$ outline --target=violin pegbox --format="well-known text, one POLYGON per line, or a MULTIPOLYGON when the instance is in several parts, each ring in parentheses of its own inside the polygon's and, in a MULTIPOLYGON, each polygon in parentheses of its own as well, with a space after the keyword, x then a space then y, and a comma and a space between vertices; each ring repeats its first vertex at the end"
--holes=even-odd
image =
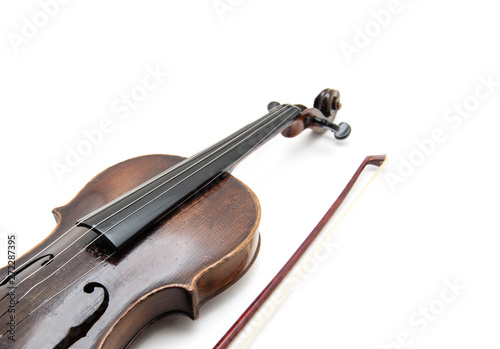
MULTIPOLYGON (((337 125, 333 123, 336 116, 337 112, 342 106, 340 102, 340 96, 339 91, 332 89, 325 89, 314 99, 314 108, 308 108, 302 105, 295 105, 302 110, 302 114, 293 122, 288 127, 282 131, 282 135, 286 137, 294 137, 301 133, 304 129, 309 128, 318 133, 324 133, 327 129, 332 131, 334 134, 336 139, 341 140, 345 139, 350 135, 351 129, 350 125, 346 122, 342 122, 337 125)), ((270 102, 267 109, 270 110, 280 104, 276 102, 270 102)))

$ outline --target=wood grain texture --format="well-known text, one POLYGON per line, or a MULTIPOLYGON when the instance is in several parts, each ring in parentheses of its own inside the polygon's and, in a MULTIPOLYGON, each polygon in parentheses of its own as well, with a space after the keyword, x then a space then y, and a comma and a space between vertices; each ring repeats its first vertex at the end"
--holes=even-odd
MULTIPOLYGON (((92 325, 86 336, 75 342, 70 348, 126 348, 149 325, 158 318, 172 312, 183 313, 195 319, 202 304, 231 285, 247 271, 257 255, 260 241, 257 230, 260 217, 260 207, 256 197, 245 185, 230 175, 184 204, 123 251, 110 257, 107 252, 94 246, 86 247, 97 235, 81 227, 73 228, 67 235, 62 234, 72 228, 76 220, 116 198, 183 159, 166 155, 151 155, 136 158, 120 163, 100 173, 83 188, 71 202, 53 210, 58 224, 54 231, 41 243, 18 260, 16 265, 20 266, 51 244, 46 253, 58 256, 30 277, 31 273, 40 267, 36 262, 16 277, 16 296, 19 302, 16 306, 16 342, 9 342, 5 335, 0 339, 2 348, 52 348, 67 336, 70 328, 77 327, 84 321, 96 321, 90 317, 103 308, 103 290, 97 287, 91 292, 83 292, 87 284, 94 283, 103 286, 109 294, 109 301, 102 316, 92 325)), ((0 328, 5 334, 8 315, 4 313, 9 303, 6 286, 1 286, 0 328)), ((4 267, 0 271, 4 277, 8 271, 4 267)))

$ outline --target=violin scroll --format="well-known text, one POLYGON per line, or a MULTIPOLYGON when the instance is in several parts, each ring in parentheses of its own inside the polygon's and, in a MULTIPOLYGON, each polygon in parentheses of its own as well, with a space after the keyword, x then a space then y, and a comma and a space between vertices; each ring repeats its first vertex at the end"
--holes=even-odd
MULTIPOLYGON (((302 105, 295 105, 302 110, 302 114, 293 122, 288 127, 282 131, 282 135, 286 137, 295 137, 307 128, 309 128, 318 133, 323 133, 328 129, 334 133, 336 139, 342 140, 347 138, 350 135, 351 129, 350 125, 344 122, 339 123, 338 125, 333 123, 336 116, 337 112, 342 106, 340 102, 340 96, 339 91, 332 89, 325 89, 314 99, 314 108, 308 108, 302 105)), ((270 102, 267 109, 270 110, 279 105, 279 102, 270 102)))

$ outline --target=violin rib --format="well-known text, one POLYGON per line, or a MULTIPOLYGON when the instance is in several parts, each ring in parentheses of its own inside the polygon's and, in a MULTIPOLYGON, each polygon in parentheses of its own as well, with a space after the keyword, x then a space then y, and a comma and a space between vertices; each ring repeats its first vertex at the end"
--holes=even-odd
MULTIPOLYGON (((230 286, 248 270, 258 253, 260 240, 257 230, 260 217, 260 206, 254 193, 241 182, 227 174, 222 181, 178 208, 169 218, 161 221, 142 238, 124 250, 109 257, 109 253, 94 246, 88 248, 70 263, 30 292, 16 306, 16 325, 16 342, 9 342, 5 336, 0 338, 1 348, 38 348, 40 343, 46 343, 47 347, 53 348, 68 336, 71 328, 77 328, 93 313, 99 314, 99 318, 82 338, 78 339, 70 348, 126 348, 150 324, 158 318, 171 312, 183 313, 194 319, 198 316, 199 307, 206 301, 230 286), (103 308, 104 294, 110 294, 104 310, 100 312, 103 308), (88 292, 89 284, 100 285, 92 292, 88 292)), ((120 163, 102 172, 87 184, 69 204, 54 210, 59 222, 53 233, 44 241, 17 261, 18 265, 25 263, 67 231, 77 219, 109 202, 183 159, 179 157, 164 155, 151 155, 136 158, 120 163)), ((16 277, 18 297, 63 265, 62 261, 77 254, 90 240, 83 238, 24 282, 22 273, 16 277)), ((82 227, 78 227, 52 245, 46 253, 58 254, 69 242, 89 231, 82 227)), ((8 298, 0 301, 0 309, 8 308, 8 298)), ((7 321, 1 318, 0 327, 5 334, 7 321)), ((6 286, 1 286, 2 295, 7 292, 6 286)), ((7 271, 3 267, 2 276, 7 271)))
POLYGON ((47 348, 67 349, 86 348, 112 349, 128 347, 146 327, 160 317, 172 312, 183 313, 195 320, 202 304, 236 282, 251 266, 259 252, 260 236, 257 230, 260 219, 260 206, 256 196, 249 188, 228 173, 238 163, 261 145, 280 133, 287 137, 295 137, 307 128, 320 133, 330 129, 337 139, 345 139, 351 131, 347 123, 334 124, 334 119, 340 106, 338 90, 326 89, 319 94, 312 109, 299 104, 269 103, 267 114, 188 159, 169 155, 149 155, 127 160, 111 167, 97 175, 66 205, 52 210, 57 222, 55 230, 41 243, 15 261, 16 268, 13 272, 7 267, 0 269, 0 348, 40 348, 40 343, 47 348))

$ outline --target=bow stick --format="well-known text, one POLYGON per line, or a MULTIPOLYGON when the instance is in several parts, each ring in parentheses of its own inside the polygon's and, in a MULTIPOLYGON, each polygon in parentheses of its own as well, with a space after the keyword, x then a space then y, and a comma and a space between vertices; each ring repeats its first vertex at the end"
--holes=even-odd
POLYGON ((386 155, 377 155, 375 156, 367 156, 363 161, 355 173, 342 192, 316 226, 288 261, 271 281, 244 312, 215 346, 214 349, 224 349, 228 347, 239 333, 252 318, 289 273, 294 266, 321 232, 322 230, 343 202, 367 165, 373 165, 379 167, 383 164, 386 159, 386 155))

